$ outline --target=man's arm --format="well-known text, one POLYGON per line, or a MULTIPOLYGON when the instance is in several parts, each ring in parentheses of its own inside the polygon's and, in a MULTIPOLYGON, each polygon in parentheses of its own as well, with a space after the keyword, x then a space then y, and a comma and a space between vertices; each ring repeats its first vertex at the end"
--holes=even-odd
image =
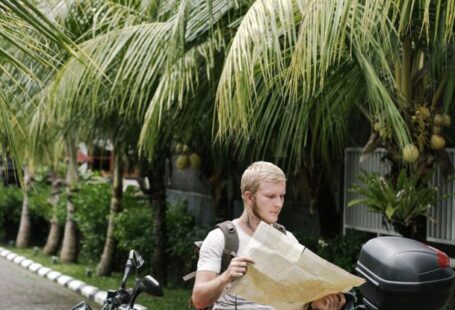
POLYGON ((337 293, 339 294, 334 294, 328 295, 324 297, 314 301, 304 306, 304 310, 339 310, 343 308, 346 302, 346 301, 345 297, 343 293, 337 293))
POLYGON ((203 308, 214 304, 222 294, 226 285, 227 285, 236 279, 240 278, 246 274, 248 263, 253 263, 252 259, 245 257, 237 257, 232 259, 228 268, 220 275, 214 272, 208 271, 199 271, 196 273, 196 277, 191 300, 193 304, 196 308, 203 308))
POLYGON ((203 308, 208 306, 214 304, 219 297, 222 293, 225 287, 228 283, 223 282, 223 277, 219 276, 215 273, 210 271, 200 271, 196 273, 196 277, 191 300, 193 304, 196 308, 203 308))

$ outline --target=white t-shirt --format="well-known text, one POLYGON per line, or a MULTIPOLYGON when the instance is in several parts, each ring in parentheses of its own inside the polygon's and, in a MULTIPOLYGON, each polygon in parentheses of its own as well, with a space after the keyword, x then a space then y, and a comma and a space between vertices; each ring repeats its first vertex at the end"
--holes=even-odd
MULTIPOLYGON (((221 269, 221 259, 224 248, 225 242, 224 236, 221 229, 217 228, 209 232, 201 247, 197 267, 197 271, 211 271, 219 274, 221 269)), ((214 310, 231 310, 235 309, 235 305, 237 302, 237 309, 273 310, 273 308, 268 306, 258 304, 244 299, 239 296, 231 294, 222 294, 213 307, 214 310)), ((239 238, 239 247, 237 252, 237 256, 242 256, 251 237, 239 226, 237 218, 233 222, 236 228, 239 238)), ((285 233, 294 239, 298 242, 290 232, 285 233)), ((225 291, 230 287, 226 286, 225 291)))

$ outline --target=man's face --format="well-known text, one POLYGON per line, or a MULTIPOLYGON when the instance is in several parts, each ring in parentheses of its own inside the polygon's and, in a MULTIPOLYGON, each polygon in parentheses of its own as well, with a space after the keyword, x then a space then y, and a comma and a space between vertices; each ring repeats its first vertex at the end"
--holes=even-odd
POLYGON ((284 198, 286 191, 286 182, 261 182, 255 194, 251 195, 250 204, 252 211, 255 216, 269 224, 277 222, 280 213, 284 203, 284 198))

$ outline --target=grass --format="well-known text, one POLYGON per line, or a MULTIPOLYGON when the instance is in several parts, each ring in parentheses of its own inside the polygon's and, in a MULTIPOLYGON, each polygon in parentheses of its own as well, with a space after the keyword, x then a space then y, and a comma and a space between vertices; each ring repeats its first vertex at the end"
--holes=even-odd
MULTIPOLYGON (((32 260, 37 263, 50 268, 61 273, 79 280, 103 290, 118 289, 119 287, 122 274, 118 272, 114 272, 110 277, 99 277, 94 274, 94 270, 96 269, 96 265, 92 263, 73 263, 63 264, 59 263, 53 264, 51 257, 43 254, 40 249, 36 252, 31 248, 21 249, 9 246, 2 246, 6 249, 32 260), (88 277, 86 273, 87 269, 92 270, 93 275, 88 277)), ((135 302, 144 306, 151 310, 163 310, 184 309, 188 308, 188 301, 191 291, 187 289, 164 288, 164 298, 153 298, 144 294, 140 295, 135 302)), ((134 283, 134 275, 129 278, 127 283, 127 287, 131 287, 134 283)))

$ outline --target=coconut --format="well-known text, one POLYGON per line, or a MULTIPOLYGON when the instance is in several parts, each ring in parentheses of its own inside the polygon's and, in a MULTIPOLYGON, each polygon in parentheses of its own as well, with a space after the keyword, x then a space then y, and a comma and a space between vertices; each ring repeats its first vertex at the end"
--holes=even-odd
POLYGON ((431 138, 431 148, 437 150, 444 148, 444 147, 446 143, 445 139, 441 136, 436 134, 433 134, 431 138))
POLYGON ((434 125, 437 126, 441 126, 443 122, 443 118, 440 114, 436 114, 434 117, 434 125))
POLYGON ((379 132, 380 137, 385 140, 386 139, 387 139, 389 135, 389 131, 388 129, 383 127, 379 132))
POLYGON ((190 162, 190 166, 194 169, 200 169, 201 167, 202 161, 200 156, 196 153, 192 153, 189 157, 190 162))
POLYGON ((428 118, 429 118, 431 114, 430 113, 429 109, 427 107, 423 106, 419 109, 421 115, 423 116, 421 117, 428 118))
POLYGON ((183 151, 183 147, 185 146, 181 143, 177 143, 175 146, 175 151, 177 154, 181 154, 183 151))
POLYGON ((440 134, 442 130, 442 127, 440 126, 434 126, 433 129, 433 133, 436 134, 440 134))
POLYGON ((189 157, 186 155, 179 155, 176 160, 176 165, 177 169, 182 170, 186 169, 189 166, 190 162, 189 157))
POLYGON ((190 152, 190 147, 188 145, 184 144, 183 147, 182 153, 187 154, 190 152))
POLYGON ((418 159, 420 154, 418 148, 413 144, 409 144, 404 147, 402 152, 403 158, 403 160, 410 163, 414 162, 418 159))
POLYGON ((451 123, 451 117, 447 114, 443 114, 442 117, 442 125, 446 127, 449 127, 451 123))
POLYGON ((381 123, 380 122, 376 122, 373 127, 376 132, 380 132, 380 131, 382 127, 381 123))

